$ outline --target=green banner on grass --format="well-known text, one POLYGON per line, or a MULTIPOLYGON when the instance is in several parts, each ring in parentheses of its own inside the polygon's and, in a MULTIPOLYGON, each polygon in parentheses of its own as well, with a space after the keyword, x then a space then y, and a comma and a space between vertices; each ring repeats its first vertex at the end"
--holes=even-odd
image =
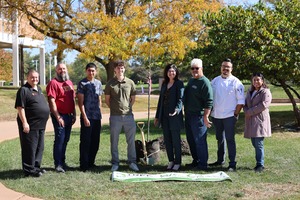
POLYGON ((219 172, 208 174, 201 174, 183 173, 179 173, 173 172, 169 173, 153 174, 130 173, 127 173, 115 171, 112 174, 112 178, 111 176, 112 181, 127 182, 141 182, 162 181, 191 181, 195 182, 204 181, 221 181, 230 180, 231 182, 231 179, 226 173, 221 171, 219 172))

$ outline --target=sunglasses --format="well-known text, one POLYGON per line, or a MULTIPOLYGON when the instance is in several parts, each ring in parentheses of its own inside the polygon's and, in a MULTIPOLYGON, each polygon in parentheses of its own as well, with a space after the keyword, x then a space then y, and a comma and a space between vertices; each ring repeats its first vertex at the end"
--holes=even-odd
POLYGON ((191 70, 199 70, 199 67, 191 67, 191 70))

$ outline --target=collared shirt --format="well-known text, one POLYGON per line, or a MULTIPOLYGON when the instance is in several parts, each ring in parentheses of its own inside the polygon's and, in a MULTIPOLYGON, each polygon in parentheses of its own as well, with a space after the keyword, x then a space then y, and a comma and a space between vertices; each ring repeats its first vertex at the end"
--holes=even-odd
MULTIPOLYGON (((50 111, 44 95, 43 94, 41 89, 38 85, 38 90, 33 89, 30 84, 26 83, 18 90, 16 97, 15 108, 20 107, 24 108, 26 118, 31 130, 34 130, 45 129, 47 120, 48 120, 50 111)), ((20 118, 19 115, 17 118, 18 124, 21 128, 22 127, 22 123, 20 118)))
POLYGON ((88 119, 93 119, 97 120, 102 118, 101 115, 101 111, 99 105, 99 96, 101 96, 103 92, 102 88, 102 84, 99 80, 95 79, 93 80, 95 81, 90 81, 86 78, 83 78, 78 84, 77 89, 77 93, 79 93, 84 95, 84 99, 83 103, 85 111, 86 114, 88 119))
POLYGON ((113 115, 131 115, 132 113, 131 96, 135 96, 136 94, 136 87, 133 81, 130 79, 126 77, 121 81, 118 81, 116 77, 114 77, 106 84, 105 91, 105 95, 110 95, 110 114, 113 115))
POLYGON ((46 88, 48 97, 53 97, 55 100, 56 105, 59 113, 66 114, 73 113, 75 108, 75 104, 74 100, 75 96, 75 92, 74 90, 73 83, 69 80, 62 82, 61 82, 56 79, 52 79, 48 84, 46 88))
POLYGON ((212 84, 213 92, 214 96, 213 109, 211 113, 211 116, 215 118, 222 119, 234 116, 234 113, 237 105, 245 105, 244 87, 240 80, 234 76, 232 75, 226 78, 223 78, 219 76, 213 79, 211 83, 212 84))

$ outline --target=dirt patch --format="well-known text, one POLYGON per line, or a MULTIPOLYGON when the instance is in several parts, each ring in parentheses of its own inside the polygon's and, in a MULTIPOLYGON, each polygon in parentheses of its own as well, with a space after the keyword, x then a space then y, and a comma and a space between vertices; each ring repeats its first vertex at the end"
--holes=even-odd
POLYGON ((243 189, 244 195, 241 199, 258 199, 262 200, 267 199, 278 199, 287 198, 290 194, 296 195, 294 194, 299 195, 299 190, 300 184, 281 184, 263 183, 258 183, 260 184, 252 185, 248 185, 243 189))
MULTIPOLYGON (((191 155, 190 152, 189 146, 186 140, 181 140, 181 143, 182 155, 191 155)), ((158 140, 160 145, 160 149, 164 151, 166 151, 166 146, 165 148, 164 140, 163 136, 161 137, 159 137, 158 140)))

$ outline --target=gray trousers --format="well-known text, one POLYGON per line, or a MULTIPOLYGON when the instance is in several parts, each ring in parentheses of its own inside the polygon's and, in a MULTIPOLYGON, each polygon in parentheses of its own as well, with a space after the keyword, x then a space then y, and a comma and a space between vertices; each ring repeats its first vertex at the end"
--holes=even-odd
POLYGON ((128 163, 136 163, 136 155, 135 142, 136 126, 133 115, 112 115, 109 120, 110 122, 110 132, 111 152, 112 158, 111 162, 113 165, 116 164, 118 165, 120 161, 119 162, 118 144, 119 140, 119 136, 122 130, 122 128, 124 129, 127 145, 127 153, 128 163))

